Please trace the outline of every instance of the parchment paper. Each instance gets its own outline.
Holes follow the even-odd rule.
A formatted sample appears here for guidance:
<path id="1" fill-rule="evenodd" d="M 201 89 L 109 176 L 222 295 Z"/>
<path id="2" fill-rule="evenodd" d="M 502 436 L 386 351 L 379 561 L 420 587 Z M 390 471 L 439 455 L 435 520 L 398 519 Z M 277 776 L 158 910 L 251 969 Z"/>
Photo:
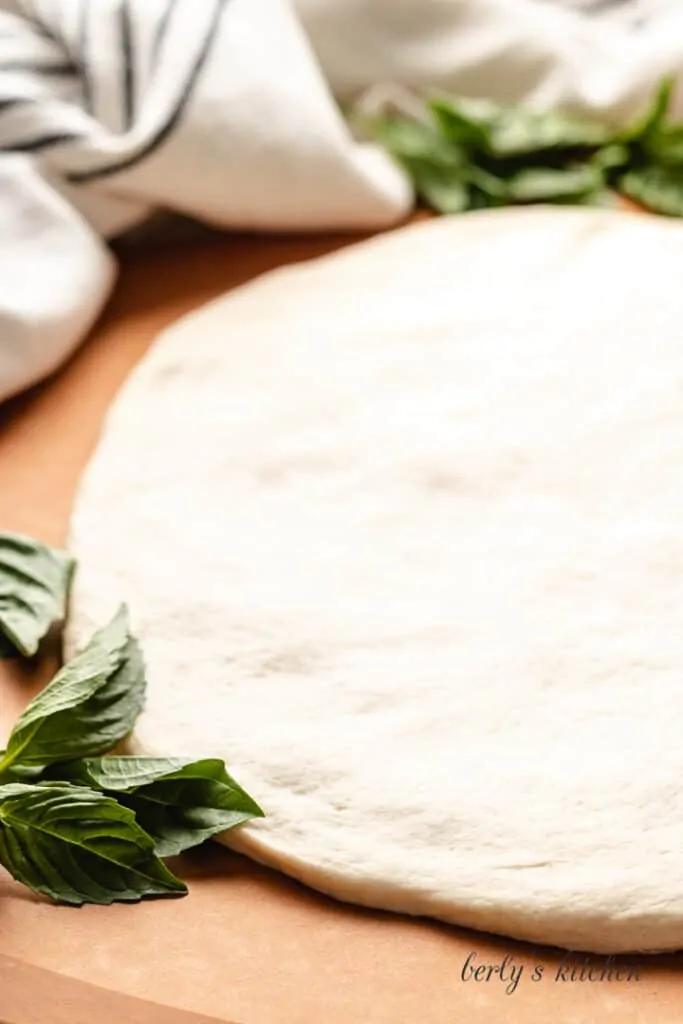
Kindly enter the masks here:
<path id="1" fill-rule="evenodd" d="M 683 957 L 632 959 L 630 973 L 595 957 L 581 975 L 582 957 L 572 966 L 562 955 L 426 922 L 360 910 L 333 902 L 210 844 L 181 860 L 177 868 L 190 884 L 190 897 L 131 906 L 64 908 L 31 895 L 0 872 L 0 1020 L 8 1024 L 166 1024 L 217 1021 L 245 1024 L 444 1024 L 641 1024 L 680 1024 L 683 1019 Z M 20 529 L 54 543 L 63 542 L 74 488 L 95 442 L 109 401 L 160 328 L 188 310 L 268 268 L 328 251 L 354 239 L 227 238 L 207 235 L 124 252 L 119 290 L 93 337 L 71 365 L 46 387 L 0 412 L 0 529 Z M 54 650 L 29 670 L 0 665 L 0 724 L 5 732 L 25 701 L 50 674 L 56 657 Z"/>

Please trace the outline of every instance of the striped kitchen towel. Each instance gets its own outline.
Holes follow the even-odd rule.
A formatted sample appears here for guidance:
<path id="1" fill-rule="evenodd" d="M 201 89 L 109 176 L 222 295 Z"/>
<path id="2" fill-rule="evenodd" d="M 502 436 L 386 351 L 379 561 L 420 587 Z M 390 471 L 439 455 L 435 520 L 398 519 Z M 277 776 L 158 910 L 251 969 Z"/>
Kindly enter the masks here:
<path id="1" fill-rule="evenodd" d="M 223 228 L 282 229 L 381 228 L 399 221 L 409 210 L 413 196 L 406 178 L 376 146 L 354 140 L 339 109 L 379 83 L 392 82 L 415 89 L 441 89 L 602 113 L 632 114 L 663 74 L 683 68 L 683 10 L 659 0 L 611 0 L 612 13 L 590 16 L 568 9 L 572 3 L 606 4 L 603 0 L 307 0 L 0 0 L 0 400 L 30 385 L 57 368 L 85 336 L 111 290 L 116 270 L 105 241 L 145 221 L 155 209 L 171 209 Z M 658 12 L 639 33 L 632 30 L 656 3 Z M 613 17 L 631 4 L 632 18 Z"/>

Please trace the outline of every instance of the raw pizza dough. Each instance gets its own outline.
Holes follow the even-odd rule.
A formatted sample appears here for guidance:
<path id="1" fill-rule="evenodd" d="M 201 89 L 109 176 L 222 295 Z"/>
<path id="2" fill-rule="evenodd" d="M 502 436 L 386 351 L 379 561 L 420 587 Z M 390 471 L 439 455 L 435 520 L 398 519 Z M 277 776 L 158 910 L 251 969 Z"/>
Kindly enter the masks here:
<path id="1" fill-rule="evenodd" d="M 227 844 L 341 899 L 591 952 L 683 947 L 683 288 L 683 228 L 671 222 L 610 211 L 536 209 L 474 214 L 410 227 L 314 262 L 269 274 L 182 320 L 163 336 L 121 393 L 80 491 L 72 526 L 72 548 L 80 561 L 69 645 L 83 644 L 125 598 L 149 665 L 149 699 L 136 736 L 140 750 L 226 758 L 235 775 L 263 806 L 268 818 L 224 837 Z"/>

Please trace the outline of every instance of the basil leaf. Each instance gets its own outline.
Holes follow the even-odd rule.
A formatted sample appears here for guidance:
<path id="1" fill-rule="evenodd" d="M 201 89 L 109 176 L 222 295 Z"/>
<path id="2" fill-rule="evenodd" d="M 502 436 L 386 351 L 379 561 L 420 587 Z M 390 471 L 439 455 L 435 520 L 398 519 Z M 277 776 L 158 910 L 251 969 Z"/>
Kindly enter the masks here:
<path id="1" fill-rule="evenodd" d="M 619 143 L 611 143 L 601 148 L 591 157 L 590 162 L 591 165 L 603 171 L 610 171 L 616 169 L 624 168 L 628 165 L 630 157 L 630 153 L 627 146 Z"/>
<path id="2" fill-rule="evenodd" d="M 683 168 L 675 169 L 655 165 L 638 169 L 631 169 L 619 178 L 618 187 L 622 194 L 641 204 L 651 211 L 668 216 L 683 216 Z"/>
<path id="3" fill-rule="evenodd" d="M 429 101 L 428 108 L 443 136 L 451 142 L 464 147 L 483 150 L 490 150 L 490 133 L 500 115 L 500 109 L 497 104 L 487 100 L 470 100 L 464 99 L 457 101 L 444 98 L 436 98 Z"/>
<path id="4" fill-rule="evenodd" d="M 647 141 L 646 148 L 647 155 L 651 161 L 670 167 L 681 167 L 683 163 L 683 125 L 679 124 L 665 127 L 658 131 L 655 136 Z"/>
<path id="5" fill-rule="evenodd" d="M 224 762 L 218 759 L 193 760 L 149 757 L 107 757 L 99 759 L 91 759 L 52 768 L 49 776 L 59 775 L 74 783 L 116 793 L 118 801 L 134 811 L 138 822 L 155 841 L 157 855 L 164 857 L 173 856 L 199 844 L 218 833 L 231 829 L 255 817 L 263 817 L 263 812 L 255 802 L 228 774 Z"/>
<path id="6" fill-rule="evenodd" d="M 605 187 L 579 196 L 575 198 L 567 197 L 560 201 L 565 205 L 572 205 L 572 204 L 598 207 L 608 209 L 622 209 L 622 203 L 618 195 L 610 189 Z"/>
<path id="7" fill-rule="evenodd" d="M 0 861 L 15 879 L 35 891 L 61 902 L 78 905 L 88 903 L 109 905 L 114 902 L 138 901 L 144 896 L 174 895 L 187 893 L 186 886 L 169 871 L 155 853 L 153 841 L 136 822 L 133 812 L 101 793 L 63 783 L 31 784 L 13 783 L 0 787 Z"/>
<path id="8" fill-rule="evenodd" d="M 588 164 L 581 166 L 561 169 L 538 167 L 531 167 L 517 173 L 508 183 L 511 198 L 517 202 L 539 202 L 565 198 L 580 197 L 604 187 L 604 176 L 600 169 Z"/>
<path id="9" fill-rule="evenodd" d="M 435 130 L 434 126 L 403 117 L 394 117 L 386 119 L 376 119 L 370 126 L 374 135 L 394 157 L 401 161 L 428 161 L 431 165 L 454 168 L 462 167 L 467 159 L 461 147 L 453 145 Z"/>
<path id="10" fill-rule="evenodd" d="M 493 157 L 504 158 L 520 157 L 560 149 L 594 149 L 607 143 L 612 133 L 604 125 L 571 117 L 559 112 L 540 113 L 515 105 L 502 105 L 487 101 L 442 98 L 430 101 L 429 108 L 440 129 L 449 140 L 470 146 Z"/>
<path id="11" fill-rule="evenodd" d="M 655 93 L 650 105 L 642 117 L 637 118 L 633 123 L 617 133 L 614 141 L 630 143 L 637 142 L 642 143 L 653 139 L 663 127 L 670 107 L 676 78 L 667 77 L 661 83 Z"/>
<path id="12" fill-rule="evenodd" d="M 490 194 L 477 188 L 472 188 L 469 197 L 469 210 L 474 211 L 488 209 L 504 205 L 502 201 L 494 199 Z"/>
<path id="13" fill-rule="evenodd" d="M 469 208 L 469 191 L 463 171 L 468 166 L 465 152 L 439 135 L 433 127 L 405 118 L 394 118 L 374 122 L 373 129 L 377 138 L 410 176 L 417 195 L 436 211 L 443 214 L 461 213 Z"/>
<path id="14" fill-rule="evenodd" d="M 468 186 L 461 176 L 449 168 L 431 167 L 427 164 L 420 165 L 412 164 L 412 173 L 413 183 L 417 193 L 432 209 L 444 215 L 461 213 L 470 208 L 470 199 Z"/>
<path id="15" fill-rule="evenodd" d="M 510 197 L 509 185 L 504 179 L 489 171 L 473 165 L 466 170 L 467 179 L 472 186 L 487 197 L 489 201 L 486 205 L 501 205 L 502 202 L 509 201 Z"/>
<path id="16" fill-rule="evenodd" d="M 11 649 L 26 657 L 32 657 L 53 623 L 63 620 L 75 563 L 69 555 L 20 534 L 2 533 L 0 537 L 0 633 L 4 639 L 0 656 L 9 656 Z"/>
<path id="17" fill-rule="evenodd" d="M 13 765 L 39 769 L 53 763 L 106 753 L 130 733 L 143 705 L 146 682 L 142 658 L 138 643 L 129 633 L 128 614 L 124 605 L 108 626 L 97 633 L 88 646 L 60 671 L 51 682 L 26 708 L 14 726 L 4 756 L 0 762 L 0 776 L 11 771 Z"/>
<path id="18" fill-rule="evenodd" d="M 511 107 L 504 110 L 490 132 L 489 147 L 491 154 L 502 158 L 519 157 L 557 150 L 591 150 L 604 145 L 610 141 L 611 131 L 597 122 L 583 121 L 566 116 L 560 112 L 538 113 L 519 107 Z"/>

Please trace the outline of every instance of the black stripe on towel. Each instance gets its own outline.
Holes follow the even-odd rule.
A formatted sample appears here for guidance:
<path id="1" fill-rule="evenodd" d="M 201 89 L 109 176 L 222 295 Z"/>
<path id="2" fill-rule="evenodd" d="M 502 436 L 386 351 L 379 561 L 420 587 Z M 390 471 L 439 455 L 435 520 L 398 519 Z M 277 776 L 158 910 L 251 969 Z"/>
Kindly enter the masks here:
<path id="1" fill-rule="evenodd" d="M 168 0 L 166 9 L 158 24 L 153 41 L 151 55 L 151 63 L 152 71 L 156 68 L 161 50 L 165 39 L 174 13 L 177 6 L 177 0 Z"/>
<path id="2" fill-rule="evenodd" d="M 33 139 L 15 142 L 4 146 L 0 145 L 0 152 L 37 152 L 50 147 L 78 140 L 81 136 L 77 133 L 56 133 L 40 136 Z"/>
<path id="3" fill-rule="evenodd" d="M 71 173 L 66 180 L 72 183 L 81 183 L 95 181 L 131 168 L 145 159 L 158 149 L 172 133 L 181 119 L 193 94 L 194 88 L 203 71 L 211 51 L 212 44 L 222 18 L 227 0 L 216 0 L 211 22 L 202 40 L 192 67 L 184 84 L 183 89 L 167 119 L 146 144 L 135 153 L 116 163 L 95 169 Z"/>
<path id="4" fill-rule="evenodd" d="M 31 31 L 40 38 L 49 40 L 53 42 L 61 42 L 53 30 L 46 25 L 39 13 L 33 0 L 31 0 L 27 6 L 30 8 L 26 13 L 26 17 L 31 21 Z"/>
<path id="5" fill-rule="evenodd" d="M 624 2 L 624 0 L 592 0 L 592 2 L 584 9 L 587 14 L 591 15 L 598 14 L 602 14 L 614 8 L 624 8 L 629 6 L 628 2 Z"/>
<path id="6" fill-rule="evenodd" d="M 67 61 L 47 63 L 41 64 L 42 63 L 28 60 L 8 60 L 0 62 L 0 73 L 13 72 L 25 72 L 40 76 L 59 77 L 74 76 L 78 74 L 78 70 L 73 63 Z"/>
<path id="7" fill-rule="evenodd" d="M 119 30 L 123 68 L 123 123 L 125 131 L 129 130 L 134 121 L 135 115 L 135 76 L 133 30 L 129 0 L 121 0 L 119 8 Z"/>
<path id="8" fill-rule="evenodd" d="M 91 4 L 90 0 L 80 0 L 78 39 L 81 83 L 81 91 L 83 107 L 86 113 L 92 113 L 93 107 L 93 85 L 90 73 L 88 54 L 90 27 L 90 18 Z"/>
<path id="9" fill-rule="evenodd" d="M 6 98 L 0 98 L 0 113 L 18 106 L 35 102 L 31 97 L 8 97 Z"/>

